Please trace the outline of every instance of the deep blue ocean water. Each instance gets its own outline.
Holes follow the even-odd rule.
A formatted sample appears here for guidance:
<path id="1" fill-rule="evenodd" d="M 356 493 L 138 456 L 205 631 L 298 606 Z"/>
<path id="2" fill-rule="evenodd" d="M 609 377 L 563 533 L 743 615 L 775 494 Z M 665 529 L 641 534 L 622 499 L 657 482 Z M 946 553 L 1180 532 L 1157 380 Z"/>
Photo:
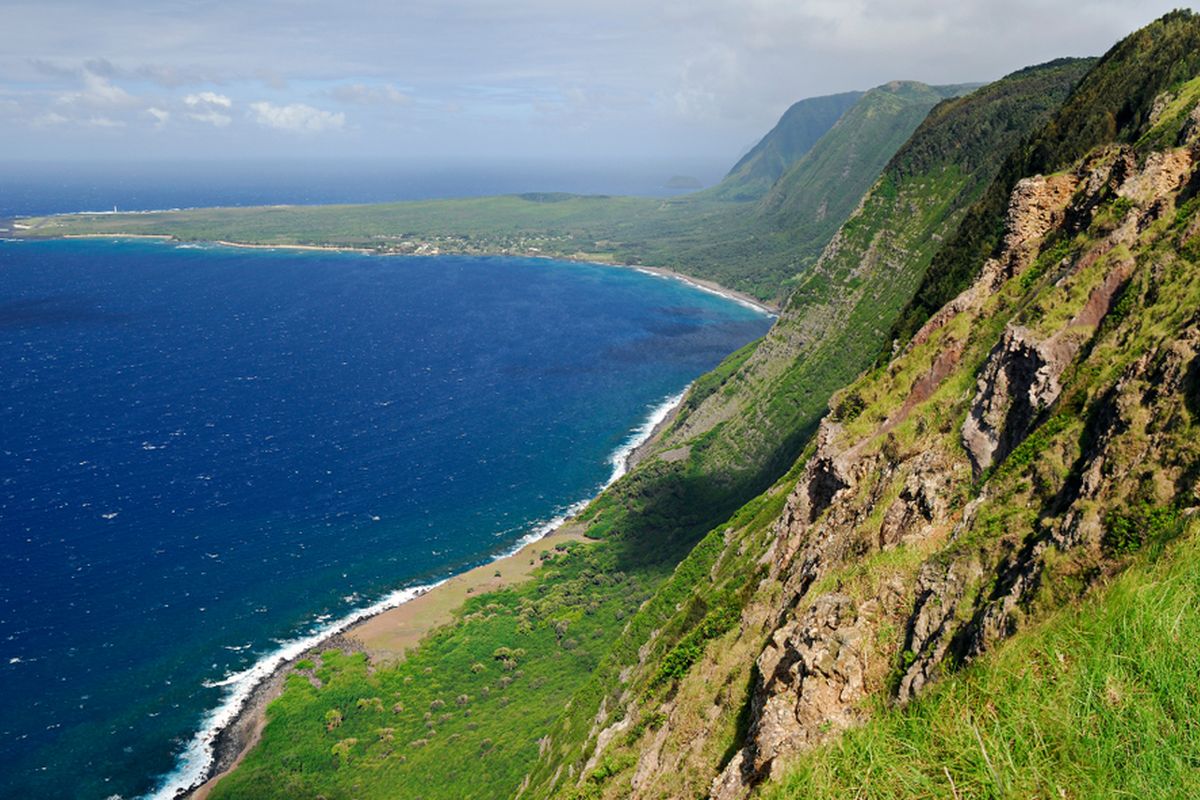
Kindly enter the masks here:
<path id="1" fill-rule="evenodd" d="M 652 409 L 739 346 L 765 332 L 768 318 L 682 283 L 624 269 L 513 258 L 399 258 L 170 245 L 156 242 L 0 242 L 0 682 L 0 797 L 79 798 L 133 797 L 153 789 L 227 690 L 209 685 L 248 666 L 285 643 L 399 588 L 429 582 L 487 559 L 603 485 L 613 471 L 608 459 Z"/>

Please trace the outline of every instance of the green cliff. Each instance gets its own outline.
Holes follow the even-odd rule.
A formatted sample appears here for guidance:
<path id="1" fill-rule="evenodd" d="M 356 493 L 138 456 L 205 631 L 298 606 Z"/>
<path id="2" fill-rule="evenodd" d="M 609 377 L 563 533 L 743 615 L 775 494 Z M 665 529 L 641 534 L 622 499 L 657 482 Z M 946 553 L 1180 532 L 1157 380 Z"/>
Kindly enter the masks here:
<path id="1" fill-rule="evenodd" d="M 863 92 L 848 92 L 841 94 L 805 99 L 793 104 L 782 116 L 774 128 L 735 164 L 719 185 L 713 188 L 712 194 L 722 199 L 739 200 L 759 200 L 793 164 L 808 152 L 817 141 L 828 132 L 843 114 L 859 100 Z"/>

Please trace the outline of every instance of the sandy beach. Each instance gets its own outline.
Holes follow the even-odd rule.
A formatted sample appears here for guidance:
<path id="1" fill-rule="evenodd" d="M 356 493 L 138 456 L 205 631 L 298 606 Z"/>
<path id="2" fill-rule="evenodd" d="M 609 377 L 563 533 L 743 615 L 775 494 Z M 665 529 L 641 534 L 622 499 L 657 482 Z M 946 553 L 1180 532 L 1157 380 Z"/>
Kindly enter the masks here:
<path id="1" fill-rule="evenodd" d="M 627 266 L 645 272 L 682 281 L 695 287 L 721 296 L 757 310 L 771 316 L 777 316 L 781 308 L 766 303 L 751 295 L 721 285 L 713 281 L 695 277 L 666 268 L 637 265 L 629 265 L 613 264 L 617 266 Z"/>
<path id="2" fill-rule="evenodd" d="M 242 243 L 223 240 L 217 240 L 213 243 L 224 246 L 246 249 L 285 250 L 339 252 L 349 252 L 369 254 L 375 254 L 376 251 L 364 248 L 358 248 L 347 246 L 321 245 L 279 244 L 260 244 Z"/>
<path id="3" fill-rule="evenodd" d="M 361 646 L 373 660 L 383 662 L 402 659 L 406 651 L 416 645 L 426 633 L 451 621 L 455 612 L 469 597 L 521 582 L 530 577 L 540 561 L 539 556 L 559 544 L 571 541 L 584 541 L 583 526 L 572 522 L 568 522 L 539 540 L 526 545 L 513 554 L 475 568 L 454 577 L 408 602 L 359 623 L 346 632 L 345 637 Z"/>

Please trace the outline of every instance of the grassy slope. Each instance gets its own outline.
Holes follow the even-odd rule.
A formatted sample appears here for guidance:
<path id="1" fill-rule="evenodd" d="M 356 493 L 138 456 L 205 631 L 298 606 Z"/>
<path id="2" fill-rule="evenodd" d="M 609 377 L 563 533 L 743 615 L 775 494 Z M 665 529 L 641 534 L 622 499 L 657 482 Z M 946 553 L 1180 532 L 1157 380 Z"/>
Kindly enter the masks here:
<path id="1" fill-rule="evenodd" d="M 796 458 L 810 428 L 825 410 L 828 396 L 873 358 L 878 339 L 862 345 L 854 326 L 870 325 L 879 336 L 906 299 L 901 274 L 913 288 L 931 256 L 936 235 L 947 232 L 988 180 L 1000 156 L 964 173 L 954 158 L 963 139 L 990 139 L 997 149 L 1009 141 L 987 125 L 964 131 L 964 120 L 1008 114 L 1029 128 L 1041 122 L 1089 64 L 1058 63 L 1024 72 L 942 106 L 904 148 L 838 238 L 827 261 L 844 266 L 844 273 L 829 273 L 820 300 L 842 300 L 835 292 L 866 285 L 897 292 L 888 306 L 871 294 L 848 306 L 851 315 L 841 318 L 820 305 L 814 288 L 811 308 L 791 308 L 762 346 L 734 354 L 722 367 L 696 384 L 675 427 L 659 447 L 668 451 L 696 434 L 690 426 L 700 418 L 724 417 L 717 427 L 724 441 L 737 444 L 739 451 L 708 443 L 705 454 L 731 464 L 762 463 L 766 447 L 786 446 L 775 462 L 790 470 L 773 488 L 744 507 L 732 521 L 707 536 L 659 594 L 637 617 L 554 730 L 549 757 L 539 762 L 527 797 L 547 796 L 571 783 L 561 781 L 563 767 L 582 768 L 594 742 L 591 721 L 603 699 L 608 707 L 652 707 L 672 684 L 657 672 L 662 662 L 684 671 L 699 657 L 708 641 L 725 633 L 731 609 L 740 608 L 757 584 L 763 566 L 756 562 L 803 459 Z M 712 740 L 706 768 L 712 770 L 735 735 L 747 688 L 743 679 L 722 685 L 719 717 L 706 716 L 695 736 Z M 617 785 L 633 766 L 632 757 L 654 733 L 653 716 L 644 717 L 594 774 L 602 777 L 590 786 Z M 804 325 L 826 324 L 826 339 L 794 361 L 789 360 L 788 340 Z M 903 264 L 883 257 L 872 262 L 875 273 L 853 275 L 876 240 L 887 241 Z M 743 665 L 757 653 L 757 642 L 742 641 L 728 656 Z M 709 777 L 679 776 L 681 783 L 671 790 L 686 794 L 696 788 L 687 778 L 704 783 Z M 957 142 L 943 149 L 941 162 L 931 155 L 938 142 Z M 697 701 L 714 687 L 697 688 Z M 951 125 L 956 137 L 946 136 L 942 125 Z M 1026 105 L 1028 115 L 1013 112 Z"/>
<path id="2" fill-rule="evenodd" d="M 840 94 L 804 99 L 788 108 L 773 129 L 736 163 L 719 185 L 705 193 L 720 199 L 743 201 L 757 200 L 767 193 L 775 182 L 827 132 L 848 109 L 862 96 L 862 92 L 849 92 Z"/>

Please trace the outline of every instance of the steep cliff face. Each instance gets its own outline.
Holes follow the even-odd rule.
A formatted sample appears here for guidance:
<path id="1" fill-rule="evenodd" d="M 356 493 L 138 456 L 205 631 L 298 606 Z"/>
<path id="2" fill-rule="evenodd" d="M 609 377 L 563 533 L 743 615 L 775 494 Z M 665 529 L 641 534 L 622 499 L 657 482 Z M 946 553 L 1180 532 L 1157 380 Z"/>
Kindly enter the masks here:
<path id="1" fill-rule="evenodd" d="M 657 459 L 680 465 L 696 449 L 729 480 L 751 465 L 771 476 L 787 472 L 824 411 L 829 394 L 870 363 L 883 345 L 888 323 L 906 301 L 939 244 L 992 178 L 1005 149 L 1046 118 L 1091 62 L 1067 61 L 1023 71 L 969 95 L 939 105 L 888 168 L 805 280 L 768 338 L 699 383 L 676 422 L 651 451 L 644 468 L 653 468 Z M 747 721 L 742 713 L 750 691 L 747 671 L 780 620 L 779 598 L 797 591 L 770 554 L 774 527 L 805 463 L 804 458 L 760 497 L 707 537 L 679 568 L 674 579 L 637 615 L 593 680 L 546 739 L 544 753 L 522 796 L 607 796 L 676 797 L 703 795 Z M 938 488 L 951 479 L 931 458 L 890 496 L 886 524 L 873 534 L 894 546 L 931 517 L 947 512 Z M 806 509 L 789 508 L 788 515 L 814 522 L 832 500 L 857 483 L 871 466 L 857 454 L 840 451 L 829 428 L 818 455 L 810 460 L 813 479 L 805 484 Z M 851 614 L 845 609 L 785 634 L 781 641 L 811 639 L 811 657 L 771 666 L 781 685 L 793 684 L 828 660 L 818 634 Z M 850 557 L 861 544 L 840 538 L 814 557 L 833 561 Z M 892 613 L 890 603 L 853 604 L 854 614 Z M 945 360 L 921 381 L 931 391 L 951 364 Z M 837 682 L 843 666 L 833 666 L 828 680 Z M 997 118 L 1014 122 L 1016 127 L 992 125 Z M 867 673 L 864 686 L 879 677 Z"/>
<path id="2" fill-rule="evenodd" d="M 737 482 L 753 467 L 760 491 L 792 465 L 825 410 L 828 396 L 866 367 L 884 345 L 889 322 L 909 300 L 941 241 L 953 231 L 967 208 L 992 180 L 1006 150 L 1047 119 L 1092 61 L 1066 60 L 1024 70 L 968 94 L 939 104 L 895 156 L 826 249 L 816 265 L 802 275 L 778 323 L 762 343 L 718 371 L 719 380 L 703 380 L 689 397 L 678 419 L 657 444 L 659 451 L 684 459 L 701 443 L 708 464 L 730 482 Z M 874 103 L 926 110 L 953 90 L 899 84 L 870 92 L 858 105 L 865 116 Z M 834 128 L 848 128 L 854 121 L 850 112 Z M 859 137 L 873 130 L 868 124 Z M 841 150 L 854 149 L 844 141 Z"/>
<path id="3" fill-rule="evenodd" d="M 791 763 L 872 719 L 884 707 L 898 708 L 1135 560 L 1144 547 L 1161 547 L 1182 533 L 1196 503 L 1200 456 L 1197 440 L 1200 314 L 1199 81 L 1159 90 L 1155 115 L 1049 175 L 1028 175 L 1011 185 L 999 248 L 972 268 L 975 278 L 921 326 L 888 363 L 875 366 L 839 394 L 791 473 L 700 545 L 626 633 L 630 644 L 597 686 L 585 727 L 570 714 L 546 740 L 544 770 L 533 774 L 525 796 L 662 798 L 705 795 L 722 800 L 747 796 L 786 772 Z M 771 336 L 726 379 L 726 386 L 776 386 L 784 371 L 852 352 L 832 331 L 832 318 L 853 319 L 856 306 L 814 301 L 800 292 Z M 883 180 L 831 245 L 821 263 L 848 263 L 845 274 L 823 273 L 839 302 L 893 289 L 872 286 L 888 273 L 876 266 L 906 264 L 896 238 L 865 236 L 854 226 L 873 207 L 898 216 L 914 204 L 888 205 Z M 665 448 L 692 426 L 737 424 L 739 411 L 721 412 L 736 391 L 689 409 L 666 437 Z"/>
<path id="4" fill-rule="evenodd" d="M 848 92 L 834 95 L 803 99 L 789 107 L 772 129 L 732 167 L 721 183 L 706 193 L 719 198 L 740 201 L 758 200 L 770 190 L 772 185 L 815 145 L 848 109 L 862 97 L 863 92 Z"/>
<path id="5" fill-rule="evenodd" d="M 1196 505 L 1198 454 L 1190 374 L 1197 369 L 1200 319 L 1196 309 L 1196 201 L 1191 198 L 1200 150 L 1193 125 L 1180 130 L 1176 149 L 1138 154 L 1128 148 L 1104 148 L 1067 173 L 1022 181 L 1011 196 L 1005 247 L 972 285 L 922 328 L 907 351 L 878 373 L 857 382 L 847 393 L 872 398 L 852 421 L 824 423 L 817 449 L 777 523 L 771 572 L 782 584 L 781 623 L 758 658 L 746 742 L 713 783 L 713 798 L 740 798 L 792 756 L 826 740 L 867 714 L 866 696 L 874 693 L 905 704 L 938 677 L 966 664 L 1021 629 L 1033 617 L 1111 572 L 1148 539 L 1173 532 L 1181 515 Z M 855 581 L 854 571 L 881 558 L 891 548 L 906 548 L 913 559 L 882 582 Z M 920 391 L 928 398 L 909 403 L 913 387 L 937 370 L 946 374 Z M 948 372 L 940 360 L 958 362 Z"/>

